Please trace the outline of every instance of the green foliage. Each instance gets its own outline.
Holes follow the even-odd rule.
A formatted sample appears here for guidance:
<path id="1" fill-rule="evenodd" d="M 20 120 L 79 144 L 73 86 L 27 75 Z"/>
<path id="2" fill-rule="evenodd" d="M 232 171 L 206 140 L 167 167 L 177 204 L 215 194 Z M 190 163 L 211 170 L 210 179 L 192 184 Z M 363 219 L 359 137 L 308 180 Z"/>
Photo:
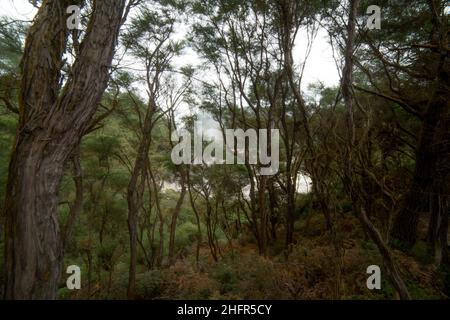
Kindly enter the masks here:
<path id="1" fill-rule="evenodd" d="M 0 17 L 0 50 L 1 54 L 0 59 L 0 75 L 7 73 L 15 73 L 18 68 L 22 52 L 22 44 L 24 40 L 25 33 L 28 26 L 24 23 L 19 21 L 14 21 L 9 19 L 5 17 Z"/>
<path id="2" fill-rule="evenodd" d="M 137 294 L 139 298 L 144 299 L 153 299 L 159 297 L 162 293 L 164 289 L 164 281 L 163 274 L 159 271 L 155 270 L 153 271 L 149 271 L 138 275 L 137 282 L 138 283 L 137 288 Z"/>
<path id="3" fill-rule="evenodd" d="M 217 269 L 215 270 L 214 277 L 220 284 L 220 293 L 222 294 L 226 294 L 234 291 L 237 289 L 237 285 L 239 281 L 239 279 L 235 271 L 232 267 L 224 263 L 220 263 L 222 264 L 219 264 Z"/>
<path id="4" fill-rule="evenodd" d="M 412 255 L 416 257 L 421 263 L 425 264 L 429 264 L 433 262 L 433 257 L 430 253 L 429 247 L 426 242 L 422 241 L 418 241 L 411 249 L 410 251 Z"/>
<path id="5" fill-rule="evenodd" d="M 197 227 L 194 223 L 187 221 L 177 227 L 177 235 L 176 240 L 178 248 L 184 248 L 189 246 L 193 244 L 197 239 Z"/>

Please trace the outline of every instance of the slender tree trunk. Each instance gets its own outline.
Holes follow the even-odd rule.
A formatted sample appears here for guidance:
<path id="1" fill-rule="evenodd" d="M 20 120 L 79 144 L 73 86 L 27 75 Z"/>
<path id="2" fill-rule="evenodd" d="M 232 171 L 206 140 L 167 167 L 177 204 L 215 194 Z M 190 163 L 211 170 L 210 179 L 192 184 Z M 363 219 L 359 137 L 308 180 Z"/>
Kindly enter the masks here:
<path id="1" fill-rule="evenodd" d="M 294 191 L 291 178 L 290 173 L 286 173 L 288 181 L 287 180 L 286 187 L 287 198 L 286 213 L 286 235 L 285 246 L 286 250 L 290 251 L 289 246 L 293 243 L 294 225 L 295 221 L 294 212 L 295 208 L 294 201 Z"/>
<path id="2" fill-rule="evenodd" d="M 358 215 L 370 237 L 376 244 L 383 258 L 390 279 L 392 284 L 402 300 L 410 300 L 411 297 L 407 288 L 401 276 L 392 254 L 387 245 L 384 241 L 382 236 L 376 228 L 368 218 L 363 208 L 357 209 L 360 213 Z"/>
<path id="3" fill-rule="evenodd" d="M 270 216 L 269 220 L 270 224 L 270 233 L 272 241 L 276 241 L 277 237 L 276 229 L 278 220 L 276 209 L 277 207 L 277 198 L 276 196 L 273 182 L 270 183 L 269 192 L 270 212 Z M 238 225 L 236 225 L 236 230 L 238 231 L 239 230 Z M 238 217 L 240 215 L 238 210 Z"/>
<path id="4" fill-rule="evenodd" d="M 259 230 L 260 244 L 259 253 L 264 256 L 266 255 L 267 245 L 267 215 L 265 201 L 266 178 L 266 176 L 260 176 L 260 186 L 258 192 L 258 202 L 260 222 L 260 232 Z"/>
<path id="5" fill-rule="evenodd" d="M 190 176 L 190 168 L 187 168 L 187 184 L 190 202 L 193 210 L 194 211 L 197 225 L 197 235 L 196 256 L 196 266 L 198 270 L 199 264 L 199 255 L 202 238 L 201 227 L 200 216 L 196 206 L 195 201 L 192 194 Z"/>
<path id="6" fill-rule="evenodd" d="M 165 223 L 160 204 L 159 191 L 160 191 L 157 185 L 157 183 L 152 170 L 150 163 L 148 165 L 148 170 L 149 176 L 153 185 L 154 192 L 155 196 L 156 210 L 159 223 L 159 227 L 158 229 L 159 235 L 159 239 L 158 250 L 156 258 L 156 264 L 157 268 L 161 268 L 163 259 L 164 251 L 164 225 Z"/>
<path id="7" fill-rule="evenodd" d="M 161 211 L 159 210 L 158 209 L 159 225 L 159 242 L 157 259 L 156 263 L 158 268 L 161 268 L 163 260 L 164 254 L 164 218 Z"/>
<path id="8" fill-rule="evenodd" d="M 212 215 L 212 209 L 208 199 L 205 197 L 206 203 L 207 201 L 206 208 L 206 215 L 205 219 L 207 232 L 208 243 L 212 257 L 216 263 L 218 260 L 217 252 L 217 248 L 215 242 L 215 234 L 212 225 L 211 217 Z"/>
<path id="9" fill-rule="evenodd" d="M 175 243 L 176 229 L 177 222 L 181 209 L 186 193 L 187 189 L 186 188 L 184 174 L 185 173 L 181 172 L 181 171 L 185 169 L 180 168 L 181 181 L 181 192 L 180 194 L 172 215 L 171 219 L 170 230 L 170 236 L 168 252 L 168 259 L 169 265 L 173 264 L 174 260 Z"/>
<path id="10" fill-rule="evenodd" d="M 128 215 L 128 225 L 130 240 L 130 255 L 129 280 L 127 294 L 129 299 L 133 299 L 135 295 L 135 286 L 137 258 L 137 224 L 138 214 L 142 204 L 142 201 L 145 185 L 149 163 L 149 159 L 148 155 L 152 139 L 151 136 L 153 125 L 153 116 L 156 110 L 156 106 L 151 101 L 148 106 L 142 130 L 142 135 L 131 177 L 127 191 Z"/>

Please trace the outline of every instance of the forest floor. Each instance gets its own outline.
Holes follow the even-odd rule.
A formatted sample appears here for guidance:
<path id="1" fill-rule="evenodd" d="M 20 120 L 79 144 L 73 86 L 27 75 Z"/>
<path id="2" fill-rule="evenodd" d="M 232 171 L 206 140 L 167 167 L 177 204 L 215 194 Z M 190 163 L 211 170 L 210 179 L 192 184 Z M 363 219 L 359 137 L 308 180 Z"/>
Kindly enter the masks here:
<path id="1" fill-rule="evenodd" d="M 196 243 L 192 244 L 184 258 L 179 258 L 172 266 L 158 270 L 146 271 L 142 265 L 137 277 L 137 299 L 336 299 L 397 299 L 396 295 L 382 266 L 382 260 L 375 245 L 364 234 L 354 216 L 346 216 L 337 226 L 343 245 L 342 260 L 337 259 L 322 216 L 316 214 L 308 218 L 299 220 L 296 224 L 296 241 L 287 260 L 283 244 L 282 229 L 277 240 L 269 247 L 266 257 L 260 256 L 256 245 L 250 236 L 241 237 L 231 243 L 221 243 L 221 256 L 218 262 L 213 261 L 207 244 L 201 246 L 198 267 L 195 258 Z M 407 254 L 397 250 L 392 250 L 413 299 L 446 299 L 448 294 L 449 278 L 448 273 L 436 268 L 429 256 L 424 242 L 420 242 Z M 95 299 L 126 299 L 128 272 L 126 263 L 121 263 L 116 268 L 109 285 L 106 274 L 104 281 L 96 284 L 91 297 Z M 367 269 L 369 265 L 380 265 L 382 272 L 382 284 L 380 290 L 370 290 L 366 287 Z M 82 290 L 75 296 L 67 296 L 67 298 L 86 298 Z M 341 280 L 338 286 L 338 269 L 341 260 Z"/>

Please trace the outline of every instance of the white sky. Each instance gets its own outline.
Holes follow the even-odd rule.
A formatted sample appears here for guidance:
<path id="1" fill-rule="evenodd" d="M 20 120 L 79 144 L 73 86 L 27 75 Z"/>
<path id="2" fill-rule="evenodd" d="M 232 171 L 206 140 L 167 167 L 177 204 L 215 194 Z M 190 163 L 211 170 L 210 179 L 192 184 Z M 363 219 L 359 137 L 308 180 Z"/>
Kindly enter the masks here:
<path id="1" fill-rule="evenodd" d="M 7 16 L 15 19 L 24 20 L 31 20 L 36 13 L 36 9 L 26 0 L 0 0 L 0 14 L 3 16 Z"/>

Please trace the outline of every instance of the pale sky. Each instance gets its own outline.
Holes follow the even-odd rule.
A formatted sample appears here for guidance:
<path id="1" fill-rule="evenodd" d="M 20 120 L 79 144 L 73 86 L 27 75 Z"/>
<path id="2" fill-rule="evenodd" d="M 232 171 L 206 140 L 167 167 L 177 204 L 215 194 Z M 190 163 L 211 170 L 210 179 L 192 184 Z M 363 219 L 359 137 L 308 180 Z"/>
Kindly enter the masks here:
<path id="1" fill-rule="evenodd" d="M 3 16 L 7 16 L 15 19 L 24 20 L 31 20 L 36 13 L 36 9 L 26 0 L 0 0 L 0 14 Z"/>

